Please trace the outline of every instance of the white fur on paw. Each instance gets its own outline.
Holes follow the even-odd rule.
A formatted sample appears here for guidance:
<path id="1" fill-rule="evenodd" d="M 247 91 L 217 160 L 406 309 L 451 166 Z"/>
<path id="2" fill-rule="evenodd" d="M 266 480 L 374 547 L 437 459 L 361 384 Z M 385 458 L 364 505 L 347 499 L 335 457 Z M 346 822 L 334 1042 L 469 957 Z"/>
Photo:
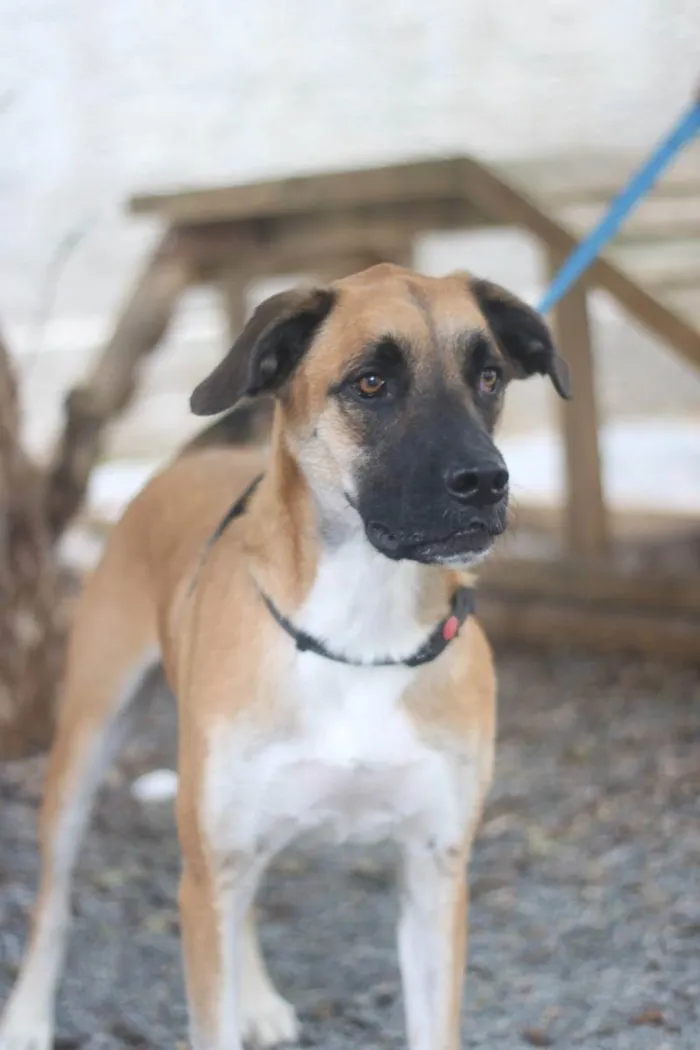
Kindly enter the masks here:
<path id="1" fill-rule="evenodd" d="M 142 803 L 159 802 L 169 801 L 177 795 L 177 774 L 173 771 L 166 769 L 157 769 L 136 778 L 131 785 L 131 794 Z"/>
<path id="2" fill-rule="evenodd" d="M 283 1043 L 296 1043 L 299 1033 L 299 1027 L 294 1007 L 271 988 L 265 988 L 243 997 L 241 1031 L 244 1042 L 254 1047 L 268 1047 Z"/>
<path id="3" fill-rule="evenodd" d="M 11 1009 L 0 1023 L 0 1050 L 51 1050 L 53 1043 L 53 1027 L 51 1023 L 38 1021 L 29 1017 L 14 1017 Z"/>

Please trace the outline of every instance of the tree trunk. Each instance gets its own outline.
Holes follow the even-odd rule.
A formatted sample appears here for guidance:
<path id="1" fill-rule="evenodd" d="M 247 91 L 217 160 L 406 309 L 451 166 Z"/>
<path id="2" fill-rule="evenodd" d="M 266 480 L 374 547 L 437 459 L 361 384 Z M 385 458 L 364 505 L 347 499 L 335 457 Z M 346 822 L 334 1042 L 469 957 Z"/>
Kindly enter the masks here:
<path id="1" fill-rule="evenodd" d="M 71 392 L 66 405 L 66 424 L 49 469 L 43 476 L 21 448 L 19 420 L 19 394 L 9 354 L 0 336 L 0 760 L 25 756 L 46 748 L 53 733 L 56 698 L 63 667 L 64 646 L 73 580 L 59 573 L 56 544 L 83 502 L 90 474 L 99 455 L 103 430 L 129 404 L 138 383 L 138 370 L 144 358 L 157 346 L 169 324 L 180 295 L 191 281 L 190 267 L 175 234 L 167 234 L 151 258 L 110 339 L 85 382 Z"/>
<path id="2" fill-rule="evenodd" d="M 62 671 L 67 605 L 61 598 L 61 585 L 55 553 L 44 515 L 42 476 L 21 447 L 19 395 L 10 356 L 0 335 L 0 759 L 24 757 L 46 747 L 53 732 L 56 694 Z"/>

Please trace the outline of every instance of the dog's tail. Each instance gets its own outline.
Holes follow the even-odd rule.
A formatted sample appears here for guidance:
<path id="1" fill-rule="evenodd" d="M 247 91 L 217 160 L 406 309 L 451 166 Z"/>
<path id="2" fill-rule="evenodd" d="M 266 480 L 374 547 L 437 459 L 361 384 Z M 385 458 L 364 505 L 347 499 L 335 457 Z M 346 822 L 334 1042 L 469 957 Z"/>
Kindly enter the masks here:
<path id="1" fill-rule="evenodd" d="M 272 422 L 274 404 L 272 400 L 262 398 L 236 407 L 205 428 L 179 450 L 176 458 L 205 448 L 216 447 L 239 447 L 264 446 L 269 439 Z"/>

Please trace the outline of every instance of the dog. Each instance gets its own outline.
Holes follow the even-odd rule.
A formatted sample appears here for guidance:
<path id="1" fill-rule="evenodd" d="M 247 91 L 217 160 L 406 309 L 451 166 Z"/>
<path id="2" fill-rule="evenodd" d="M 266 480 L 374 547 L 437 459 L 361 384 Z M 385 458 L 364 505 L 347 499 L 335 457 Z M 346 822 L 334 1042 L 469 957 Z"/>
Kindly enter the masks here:
<path id="1" fill-rule="evenodd" d="M 127 508 L 81 598 L 69 645 L 66 679 L 40 819 L 41 877 L 26 956 L 0 1026 L 0 1050 L 48 1050 L 53 1038 L 54 999 L 67 937 L 71 874 L 97 783 L 119 740 L 119 726 L 144 676 L 159 659 L 178 702 L 179 717 L 177 821 L 183 861 L 179 900 L 190 1029 L 193 1050 L 239 1050 L 242 1040 L 265 1046 L 298 1038 L 296 1013 L 271 984 L 260 952 L 253 910 L 256 889 L 271 859 L 301 833 L 318 830 L 333 840 L 390 841 L 397 846 L 400 895 L 398 950 L 410 1050 L 456 1050 L 467 935 L 467 862 L 492 775 L 495 725 L 495 680 L 490 648 L 473 614 L 473 570 L 507 526 L 508 471 L 492 437 L 509 381 L 538 374 L 549 377 L 560 396 L 569 394 L 568 370 L 539 314 L 502 288 L 463 272 L 433 279 L 386 263 L 327 285 L 285 291 L 260 304 L 229 353 L 191 395 L 193 413 L 212 416 L 261 398 L 276 401 L 268 451 L 194 446 L 152 480 Z"/>

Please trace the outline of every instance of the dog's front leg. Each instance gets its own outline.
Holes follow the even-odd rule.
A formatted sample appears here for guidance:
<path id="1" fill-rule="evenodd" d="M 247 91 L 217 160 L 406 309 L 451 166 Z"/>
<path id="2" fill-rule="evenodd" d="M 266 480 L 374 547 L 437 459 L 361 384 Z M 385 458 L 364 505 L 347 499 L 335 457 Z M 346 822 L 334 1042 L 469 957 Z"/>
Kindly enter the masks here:
<path id="1" fill-rule="evenodd" d="M 459 1043 L 460 1009 L 466 954 L 468 893 L 467 876 L 468 845 L 439 846 L 434 843 L 414 843 L 406 844 L 402 854 L 401 886 L 401 905 L 398 935 L 398 946 L 410 1050 L 457 1050 Z"/>
<path id="2" fill-rule="evenodd" d="M 183 857 L 183 871 L 180 887 L 180 908 L 183 952 L 192 1046 L 196 1050 L 239 1050 L 242 1041 L 265 1047 L 296 1040 L 298 1027 L 294 1009 L 275 989 L 267 972 L 258 941 L 253 901 L 261 878 L 274 850 L 222 848 L 221 835 L 207 831 L 198 803 L 202 790 L 193 790 L 192 777 L 186 774 L 180 777 L 178 801 L 178 821 Z"/>
<path id="3" fill-rule="evenodd" d="M 184 965 L 187 991 L 191 1040 L 194 1050 L 241 1050 L 243 1025 L 240 996 L 246 947 L 247 916 L 252 903 L 259 874 L 253 863 L 221 862 L 218 858 L 209 856 L 192 861 L 185 858 L 180 887 L 180 908 Z"/>

